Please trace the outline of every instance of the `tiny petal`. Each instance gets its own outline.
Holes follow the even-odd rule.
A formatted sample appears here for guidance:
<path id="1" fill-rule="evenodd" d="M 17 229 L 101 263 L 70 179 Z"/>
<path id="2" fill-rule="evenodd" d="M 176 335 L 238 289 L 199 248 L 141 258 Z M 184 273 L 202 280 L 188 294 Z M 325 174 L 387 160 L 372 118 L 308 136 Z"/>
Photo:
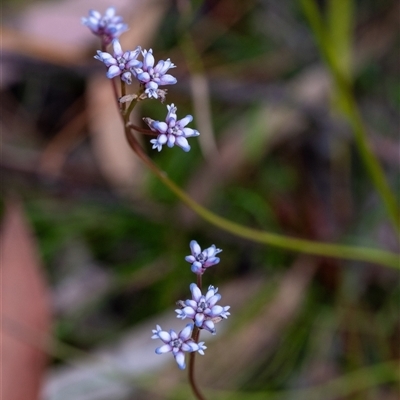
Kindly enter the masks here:
<path id="1" fill-rule="evenodd" d="M 145 83 L 146 83 L 150 81 L 150 76 L 148 72 L 141 72 L 137 74 L 137 78 L 140 82 Z"/>
<path id="2" fill-rule="evenodd" d="M 106 75 L 109 79 L 111 79 L 121 74 L 121 72 L 122 72 L 118 66 L 114 65 L 110 66 Z"/>
<path id="3" fill-rule="evenodd" d="M 200 133 L 196 130 L 190 128 L 186 128 L 186 126 L 183 130 L 184 134 L 186 138 L 191 137 L 196 137 L 200 135 Z"/>
<path id="4" fill-rule="evenodd" d="M 185 127 L 188 123 L 192 122 L 193 118 L 192 115 L 187 115 L 185 118 L 181 119 L 178 123 L 181 128 Z"/>
<path id="5" fill-rule="evenodd" d="M 113 46 L 114 54 L 119 57 L 123 55 L 123 53 L 121 45 L 118 39 L 114 39 L 112 45 L 113 43 Z"/>
<path id="6" fill-rule="evenodd" d="M 186 138 L 182 136 L 178 136 L 176 140 L 176 145 L 177 145 L 183 149 L 186 152 L 190 151 L 191 148 Z"/>
<path id="7" fill-rule="evenodd" d="M 199 301 L 202 296 L 202 295 L 201 291 L 197 285 L 198 284 L 193 283 L 190 285 L 190 289 L 192 294 L 193 301 L 194 299 L 197 303 Z"/>
<path id="8" fill-rule="evenodd" d="M 193 326 L 192 324 L 188 324 L 181 332 L 179 336 L 183 341 L 185 341 L 190 338 L 191 334 L 192 334 Z"/>
<path id="9" fill-rule="evenodd" d="M 144 50 L 143 53 L 144 60 L 143 61 L 143 68 L 146 69 L 150 68 L 154 66 L 154 57 L 152 53 L 152 49 L 147 50 L 149 51 Z"/>
<path id="10" fill-rule="evenodd" d="M 198 351 L 199 354 L 204 355 L 204 350 L 208 348 L 204 345 L 204 342 L 199 342 L 198 345 L 199 348 Z"/>
<path id="11" fill-rule="evenodd" d="M 154 121 L 152 125 L 152 128 L 154 128 L 154 130 L 160 132 L 160 133 L 164 133 L 167 132 L 168 128 L 168 125 L 164 122 Z M 166 139 L 164 143 L 167 141 Z"/>
<path id="12" fill-rule="evenodd" d="M 131 84 L 132 83 L 131 72 L 130 72 L 127 71 L 122 74 L 121 79 L 128 84 Z"/>
<path id="13" fill-rule="evenodd" d="M 208 299 L 208 301 L 206 297 L 207 302 L 211 308 L 212 307 L 221 299 L 221 296 L 218 294 L 215 295 L 211 297 L 212 298 Z"/>
<path id="14" fill-rule="evenodd" d="M 196 326 L 201 327 L 205 319 L 205 318 L 204 314 L 200 313 L 197 313 L 195 316 L 195 320 Z"/>
<path id="15" fill-rule="evenodd" d="M 114 7 L 110 7 L 106 10 L 105 14 L 108 18 L 112 18 L 115 14 L 115 9 Z"/>
<path id="16" fill-rule="evenodd" d="M 169 74 L 164 74 L 160 79 L 160 85 L 168 85 L 175 84 L 177 83 L 177 79 L 171 75 Z"/>
<path id="17" fill-rule="evenodd" d="M 202 265 L 207 268 L 208 267 L 219 263 L 220 262 L 220 258 L 216 257 L 211 257 L 213 258 L 208 258 L 206 262 Z"/>
<path id="18" fill-rule="evenodd" d="M 193 240 L 190 243 L 190 247 L 193 255 L 196 256 L 200 254 L 201 253 L 201 249 L 197 241 Z"/>
<path id="19" fill-rule="evenodd" d="M 186 366 L 185 361 L 184 353 L 183 352 L 179 352 L 175 355 L 175 359 L 178 365 L 181 370 L 185 369 Z"/>
<path id="20" fill-rule="evenodd" d="M 202 327 L 210 332 L 214 335 L 216 334 L 216 331 L 215 326 L 212 320 L 205 320 Z"/>
<path id="21" fill-rule="evenodd" d="M 192 263 L 196 261 L 195 257 L 191 255 L 190 256 L 186 256 L 185 259 L 187 262 Z"/>
<path id="22" fill-rule="evenodd" d="M 211 315 L 215 316 L 220 315 L 224 311 L 223 307 L 219 306 L 220 305 L 216 305 L 212 307 L 211 311 Z"/>
<path id="23" fill-rule="evenodd" d="M 156 354 L 164 354 L 168 352 L 170 352 L 172 351 L 172 347 L 169 344 L 165 344 L 165 345 L 159 347 L 155 350 Z"/>
<path id="24" fill-rule="evenodd" d="M 171 335 L 166 331 L 160 331 L 158 334 L 159 338 L 163 341 L 167 343 L 167 342 L 171 341 Z"/>

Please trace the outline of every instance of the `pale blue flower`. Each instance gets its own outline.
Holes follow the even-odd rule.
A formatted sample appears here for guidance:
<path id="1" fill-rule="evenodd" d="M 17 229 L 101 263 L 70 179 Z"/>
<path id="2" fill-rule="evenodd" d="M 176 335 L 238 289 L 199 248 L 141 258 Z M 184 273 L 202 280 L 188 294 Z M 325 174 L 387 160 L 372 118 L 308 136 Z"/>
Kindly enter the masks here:
<path id="1" fill-rule="evenodd" d="M 205 329 L 214 334 L 216 333 L 215 324 L 223 319 L 228 318 L 230 306 L 223 307 L 216 304 L 221 298 L 221 295 L 217 293 L 218 289 L 213 286 L 209 286 L 208 290 L 205 296 L 203 296 L 198 286 L 194 282 L 189 286 L 192 293 L 192 300 L 187 300 L 182 304 L 184 308 L 175 310 L 178 314 L 177 317 L 181 319 L 190 318 L 195 322 L 195 325 L 201 329 Z"/>
<path id="2" fill-rule="evenodd" d="M 219 263 L 220 259 L 214 256 L 223 250 L 217 248 L 213 245 L 203 251 L 201 249 L 197 241 L 193 240 L 190 242 L 191 254 L 190 256 L 186 256 L 185 259 L 188 262 L 192 264 L 191 269 L 194 273 L 198 275 L 202 275 L 208 267 Z"/>
<path id="3" fill-rule="evenodd" d="M 151 129 L 153 131 L 158 133 L 157 138 L 150 141 L 153 145 L 152 148 L 161 151 L 163 145 L 165 144 L 169 147 L 176 145 L 182 148 L 186 152 L 190 151 L 190 146 L 186 138 L 199 136 L 199 131 L 186 127 L 186 125 L 192 121 L 193 117 L 189 115 L 178 121 L 176 113 L 177 109 L 173 104 L 167 105 L 168 112 L 166 117 L 165 122 L 155 121 L 149 118 L 144 119 Z"/>
<path id="4" fill-rule="evenodd" d="M 152 330 L 153 334 L 152 339 L 160 339 L 165 343 L 154 351 L 158 354 L 163 354 L 171 351 L 180 369 L 184 369 L 186 365 L 184 352 L 192 352 L 196 351 L 202 355 L 204 355 L 204 350 L 207 348 L 203 342 L 196 343 L 191 337 L 194 325 L 189 323 L 184 329 L 177 333 L 173 330 L 168 331 L 163 331 L 159 325 L 157 325 L 155 330 Z"/>
<path id="5" fill-rule="evenodd" d="M 120 44 L 118 39 L 114 39 L 112 43 L 113 44 L 114 56 L 106 52 L 98 51 L 96 56 L 94 58 L 104 63 L 108 69 L 107 76 L 110 80 L 115 77 L 121 75 L 121 79 L 128 84 L 132 84 L 132 78 L 131 67 L 139 67 L 143 64 L 136 59 L 140 53 L 141 49 L 139 46 L 133 51 L 129 51 L 123 52 Z"/>
<path id="6" fill-rule="evenodd" d="M 112 40 L 117 38 L 124 32 L 128 30 L 128 26 L 123 22 L 123 18 L 115 15 L 115 7 L 109 7 L 103 16 L 101 13 L 95 10 L 89 10 L 89 17 L 81 17 L 82 24 L 86 25 L 95 35 L 100 36 L 105 44 L 109 44 Z"/>
<path id="7" fill-rule="evenodd" d="M 166 73 L 170 68 L 174 68 L 175 66 L 168 58 L 166 61 L 160 60 L 154 68 L 155 61 L 152 50 L 142 50 L 143 58 L 143 64 L 140 68 L 135 67 L 132 70 L 136 77 L 145 87 L 145 92 L 150 99 L 152 97 L 157 99 L 159 97 L 158 90 L 159 86 L 175 84 L 178 80 L 171 75 Z"/>

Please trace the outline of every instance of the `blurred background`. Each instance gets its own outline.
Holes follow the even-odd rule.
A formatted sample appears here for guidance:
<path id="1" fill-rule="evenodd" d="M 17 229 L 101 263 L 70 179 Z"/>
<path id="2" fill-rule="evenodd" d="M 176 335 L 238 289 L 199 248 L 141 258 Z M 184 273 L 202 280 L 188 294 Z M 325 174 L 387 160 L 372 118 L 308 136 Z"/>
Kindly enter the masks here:
<path id="1" fill-rule="evenodd" d="M 183 257 L 190 253 L 189 242 L 195 238 L 204 249 L 213 244 L 222 249 L 220 265 L 210 268 L 203 278 L 204 287 L 217 286 L 222 296 L 221 305 L 231 305 L 231 317 L 217 326 L 217 336 L 203 332 L 201 338 L 209 346 L 204 357 L 197 357 L 197 380 L 209 399 L 317 399 L 394 400 L 399 398 L 400 321 L 399 316 L 399 271 L 376 264 L 304 255 L 246 241 L 202 221 L 153 176 L 127 146 L 104 65 L 93 59 L 100 42 L 79 20 L 93 8 L 103 13 L 112 4 L 131 29 L 120 37 L 123 49 L 153 48 L 156 60 L 171 58 L 178 83 L 169 87 L 166 104 L 150 99 L 135 109 L 134 121 L 142 127 L 141 117 L 164 120 L 168 103 L 177 105 L 179 118 L 191 113 L 201 137 L 189 140 L 193 150 L 186 154 L 179 148 L 152 150 L 147 136 L 139 140 L 158 166 L 202 205 L 239 224 L 295 237 L 399 251 L 398 241 L 383 204 L 363 164 L 350 127 L 343 116 L 343 102 L 323 58 L 301 1 L 239 0 L 170 1 L 120 0 L 112 2 L 80 0 L 2 1 L 1 114 L 2 152 L 2 333 L 3 393 L 8 400 L 190 399 L 186 373 L 178 369 L 171 355 L 156 356 L 153 351 L 159 344 L 149 338 L 156 324 L 179 329 L 185 324 L 175 318 L 176 300 L 190 298 L 189 285 L 195 279 Z M 316 3 L 343 75 L 350 80 L 373 149 L 397 198 L 399 193 L 399 3 L 395 1 L 324 0 Z"/>

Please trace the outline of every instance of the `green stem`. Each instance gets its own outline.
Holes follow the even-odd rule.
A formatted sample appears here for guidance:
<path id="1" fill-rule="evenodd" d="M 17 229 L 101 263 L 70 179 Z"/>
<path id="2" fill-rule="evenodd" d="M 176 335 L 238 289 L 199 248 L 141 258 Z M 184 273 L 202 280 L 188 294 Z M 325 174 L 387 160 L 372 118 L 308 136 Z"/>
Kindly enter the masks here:
<path id="1" fill-rule="evenodd" d="M 125 134 L 129 144 L 132 149 L 158 178 L 162 182 L 184 203 L 198 215 L 211 224 L 237 236 L 257 242 L 285 249 L 314 255 L 354 260 L 370 262 L 380 264 L 400 270 L 400 259 L 398 255 L 384 250 L 326 243 L 317 242 L 303 239 L 293 238 L 278 234 L 245 227 L 224 218 L 212 212 L 201 205 L 194 200 L 172 181 L 170 180 L 165 172 L 161 171 L 145 153 L 136 139 L 131 133 L 129 127 L 125 127 Z"/>
<path id="2" fill-rule="evenodd" d="M 343 75 L 340 65 L 335 54 L 331 49 L 331 44 L 323 23 L 322 18 L 318 10 L 314 0 L 302 0 L 303 11 L 308 19 L 312 30 L 315 36 L 319 48 L 331 72 L 339 93 L 344 101 L 345 113 L 354 132 L 355 140 L 362 159 L 370 176 L 372 181 L 381 197 L 388 213 L 396 230 L 400 235 L 400 215 L 396 199 L 386 179 L 382 168 L 374 154 L 368 141 L 366 130 L 353 95 L 351 84 L 347 78 Z"/>

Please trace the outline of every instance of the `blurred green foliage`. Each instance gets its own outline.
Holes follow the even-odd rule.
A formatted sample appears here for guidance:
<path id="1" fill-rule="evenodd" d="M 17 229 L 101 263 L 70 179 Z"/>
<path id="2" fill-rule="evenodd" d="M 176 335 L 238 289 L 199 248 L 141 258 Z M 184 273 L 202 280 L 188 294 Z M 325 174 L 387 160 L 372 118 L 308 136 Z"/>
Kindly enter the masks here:
<path id="1" fill-rule="evenodd" d="M 399 250 L 383 206 L 378 200 L 347 125 L 337 115 L 337 103 L 327 100 L 310 106 L 292 95 L 294 85 L 304 72 L 322 64 L 309 27 L 298 2 L 260 1 L 242 15 L 234 14 L 244 10 L 241 2 L 220 2 L 238 19 L 233 22 L 214 11 L 212 1 L 196 1 L 188 31 L 198 47 L 211 88 L 212 123 L 218 142 L 244 121 L 246 141 L 237 151 L 248 156 L 231 179 L 212 189 L 206 207 L 229 219 L 247 226 L 314 240 L 343 242 Z M 153 176 L 146 179 L 140 200 L 116 195 L 101 179 L 86 187 L 59 190 L 17 172 L 5 182 L 23 193 L 27 213 L 32 223 L 51 284 L 56 287 L 66 277 L 60 266 L 63 251 L 75 240 L 84 244 L 92 258 L 111 277 L 109 287 L 96 298 L 67 314 L 56 316 L 54 335 L 61 340 L 89 350 L 144 320 L 167 309 L 173 310 L 176 299 L 187 297 L 188 286 L 194 279 L 184 258 L 189 252 L 189 241 L 195 239 L 204 247 L 214 243 L 223 250 L 220 266 L 210 269 L 209 277 L 217 287 L 253 273 L 267 282 L 263 289 L 231 317 L 233 327 L 239 329 L 251 323 L 261 308 L 273 300 L 285 273 L 290 270 L 297 256 L 284 250 L 250 243 L 198 221 L 185 224 L 179 220 L 179 200 Z M 236 380 L 237 388 L 259 399 L 271 391 L 286 391 L 331 379 L 346 379 L 357 388 L 359 380 L 351 378 L 359 369 L 376 384 L 354 394 L 338 389 L 342 382 L 331 384 L 338 395 L 330 398 L 379 400 L 389 391 L 396 394 L 392 366 L 365 372 L 365 368 L 399 358 L 399 312 L 400 290 L 398 273 L 362 263 L 319 259 L 316 273 L 306 291 L 304 303 L 297 314 L 277 337 L 274 349 L 259 356 Z M 398 146 L 396 135 L 400 103 L 398 70 L 393 67 L 399 37 L 355 71 L 352 64 L 359 27 L 377 23 L 384 24 L 395 2 L 331 1 L 318 2 L 334 45 L 329 51 L 340 59 L 341 72 L 354 79 L 354 92 L 366 123 L 376 140 L 388 138 Z M 178 105 L 178 117 L 193 113 L 185 57 L 179 49 L 181 16 L 172 5 L 161 26 L 153 48 L 155 53 L 174 54 L 173 62 L 182 64 L 180 89 L 169 88 L 168 102 Z M 146 150 L 171 179 L 184 188 L 192 184 L 202 165 L 207 162 L 197 141 L 192 139 L 190 156 L 175 148 L 156 153 L 146 144 Z M 257 118 L 266 104 L 291 106 L 300 111 L 305 121 L 294 137 L 282 138 Z M 400 188 L 398 167 L 381 152 L 379 158 L 398 197 Z M 166 105 L 151 101 L 143 103 L 141 114 L 163 121 L 166 114 Z M 40 82 L 33 93 L 27 93 L 29 81 L 15 87 L 11 90 L 22 104 L 29 95 L 41 97 Z M 54 102 L 41 98 L 42 115 L 63 115 L 62 103 L 54 113 Z M 332 149 L 335 140 L 350 157 L 334 159 Z M 218 84 L 226 76 L 237 88 L 227 94 Z M 211 20 L 214 31 L 198 35 L 199 23 Z M 48 131 L 37 134 L 39 144 L 52 139 Z M 327 368 L 321 379 L 314 377 L 319 366 Z M 66 85 L 76 85 L 77 94 L 82 90 L 83 82 L 72 83 L 67 79 Z M 83 143 L 82 149 L 90 154 L 89 143 Z M 269 134 L 277 143 L 264 141 Z M 290 57 L 281 56 L 282 48 Z M 55 93 L 67 93 L 60 87 Z M 21 140 L 31 143 L 31 136 Z M 266 20 L 260 27 L 260 16 Z"/>

